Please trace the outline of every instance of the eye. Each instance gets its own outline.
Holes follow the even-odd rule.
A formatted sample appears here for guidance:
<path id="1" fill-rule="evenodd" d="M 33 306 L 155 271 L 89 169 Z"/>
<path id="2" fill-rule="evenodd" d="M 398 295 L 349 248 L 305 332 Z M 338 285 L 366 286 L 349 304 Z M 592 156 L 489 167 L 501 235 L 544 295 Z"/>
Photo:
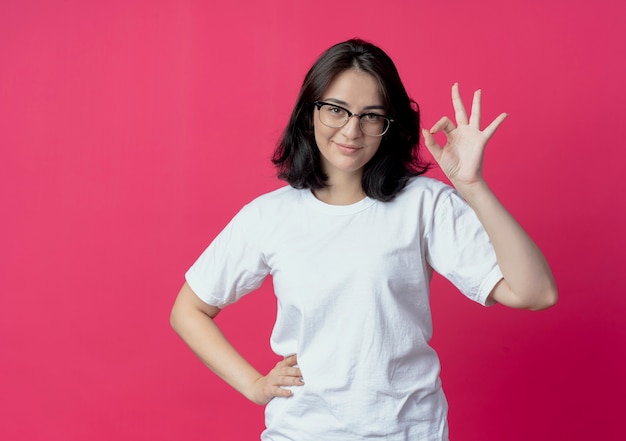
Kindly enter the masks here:
<path id="1" fill-rule="evenodd" d="M 343 108 L 334 106 L 327 106 L 327 108 L 328 112 L 329 112 L 336 116 L 341 116 L 345 114 L 345 110 Z"/>
<path id="2" fill-rule="evenodd" d="M 363 115 L 361 118 L 367 121 L 374 122 L 379 122 L 383 120 L 384 118 L 383 116 L 375 113 L 370 113 Z"/>

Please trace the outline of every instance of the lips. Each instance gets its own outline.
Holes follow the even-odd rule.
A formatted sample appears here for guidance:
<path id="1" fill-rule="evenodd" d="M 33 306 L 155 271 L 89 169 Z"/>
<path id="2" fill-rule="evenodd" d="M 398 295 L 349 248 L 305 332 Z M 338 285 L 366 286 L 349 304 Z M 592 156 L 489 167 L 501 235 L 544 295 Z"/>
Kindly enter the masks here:
<path id="1" fill-rule="evenodd" d="M 347 154 L 353 154 L 357 152 L 363 148 L 355 145 L 336 143 L 335 143 L 339 150 L 344 153 Z"/>

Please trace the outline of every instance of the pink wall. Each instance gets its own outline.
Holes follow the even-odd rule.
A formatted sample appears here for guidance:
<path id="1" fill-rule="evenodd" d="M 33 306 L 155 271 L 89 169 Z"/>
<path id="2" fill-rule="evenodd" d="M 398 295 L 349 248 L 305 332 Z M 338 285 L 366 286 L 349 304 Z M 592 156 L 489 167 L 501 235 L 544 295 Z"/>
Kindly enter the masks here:
<path id="1" fill-rule="evenodd" d="M 2 306 L 0 310 L 0 440 L 254 440 L 263 426 L 262 409 L 247 402 L 205 370 L 168 327 L 168 312 L 188 266 L 241 205 L 260 193 L 280 186 L 267 159 L 290 111 L 306 69 L 328 45 L 353 36 L 369 39 L 385 48 L 396 61 L 408 90 L 421 105 L 427 126 L 451 109 L 448 87 L 458 80 L 467 99 L 475 87 L 484 89 L 485 120 L 504 110 L 511 115 L 489 146 L 485 172 L 496 192 L 541 246 L 552 265 L 561 292 L 559 305 L 538 314 L 496 307 L 487 310 L 469 302 L 438 278 L 434 283 L 435 345 L 442 357 L 444 386 L 450 402 L 450 426 L 453 440 L 597 440 L 619 438 L 626 385 L 626 289 L 620 275 L 625 263 L 624 131 L 626 92 L 626 8 L 620 0 L 572 1 L 331 1 L 207 2 L 199 0 L 160 1 L 54 2 L 25 0 L 0 4 L 0 280 Z M 262 371 L 275 363 L 267 343 L 274 311 L 270 284 L 221 315 L 221 323 L 233 341 Z"/>

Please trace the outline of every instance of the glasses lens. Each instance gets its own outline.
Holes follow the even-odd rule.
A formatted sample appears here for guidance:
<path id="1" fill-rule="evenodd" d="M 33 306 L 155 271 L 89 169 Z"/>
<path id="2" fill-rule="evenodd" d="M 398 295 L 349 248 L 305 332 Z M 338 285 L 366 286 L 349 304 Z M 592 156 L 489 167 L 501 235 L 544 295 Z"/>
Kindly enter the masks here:
<path id="1" fill-rule="evenodd" d="M 325 125 L 335 128 L 342 127 L 347 121 L 349 117 L 347 111 L 340 107 L 325 104 L 320 107 L 319 116 L 321 122 Z"/>
<path id="2" fill-rule="evenodd" d="M 379 136 L 385 133 L 389 124 L 387 119 L 380 115 L 372 113 L 363 115 L 360 119 L 360 123 L 362 131 L 366 134 L 372 136 Z"/>
<path id="3" fill-rule="evenodd" d="M 341 107 L 328 104 L 322 104 L 319 109 L 319 118 L 321 123 L 329 127 L 336 128 L 343 127 L 348 121 L 350 116 L 347 110 Z M 388 119 L 381 115 L 374 113 L 370 113 L 358 116 L 359 119 L 360 127 L 362 132 L 370 136 L 381 136 L 386 132 L 389 126 L 389 122 Z"/>

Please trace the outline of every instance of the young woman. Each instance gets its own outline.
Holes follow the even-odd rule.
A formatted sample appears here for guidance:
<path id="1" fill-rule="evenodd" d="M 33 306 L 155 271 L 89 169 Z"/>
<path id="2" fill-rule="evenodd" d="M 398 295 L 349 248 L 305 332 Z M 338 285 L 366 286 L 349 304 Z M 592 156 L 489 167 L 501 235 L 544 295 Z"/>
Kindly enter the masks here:
<path id="1" fill-rule="evenodd" d="M 491 192 L 481 173 L 485 145 L 506 116 L 502 114 L 480 131 L 480 90 L 474 94 L 471 115 L 467 115 L 456 84 L 451 88 L 456 124 L 444 117 L 429 130 L 421 130 L 426 145 L 456 189 L 422 175 L 427 168 L 419 159 L 419 110 L 407 94 L 391 59 L 380 48 L 360 40 L 350 40 L 331 47 L 319 58 L 307 74 L 288 125 L 273 157 L 281 178 L 291 184 L 257 198 L 239 212 L 189 270 L 170 317 L 174 329 L 209 368 L 247 398 L 266 407 L 266 428 L 260 439 L 280 441 L 385 439 L 389 441 L 448 440 L 447 405 L 441 388 L 438 357 L 428 344 L 432 332 L 428 288 L 433 269 L 449 279 L 463 294 L 484 305 L 499 303 L 516 308 L 541 309 L 555 304 L 557 296 L 554 279 L 542 253 Z M 227 341 L 213 320 L 220 310 L 259 287 L 268 274 L 272 275 L 279 310 L 271 338 L 272 351 L 285 358 L 265 375 L 258 372 Z M 433 136 L 442 131 L 448 140 L 442 148 Z"/>

